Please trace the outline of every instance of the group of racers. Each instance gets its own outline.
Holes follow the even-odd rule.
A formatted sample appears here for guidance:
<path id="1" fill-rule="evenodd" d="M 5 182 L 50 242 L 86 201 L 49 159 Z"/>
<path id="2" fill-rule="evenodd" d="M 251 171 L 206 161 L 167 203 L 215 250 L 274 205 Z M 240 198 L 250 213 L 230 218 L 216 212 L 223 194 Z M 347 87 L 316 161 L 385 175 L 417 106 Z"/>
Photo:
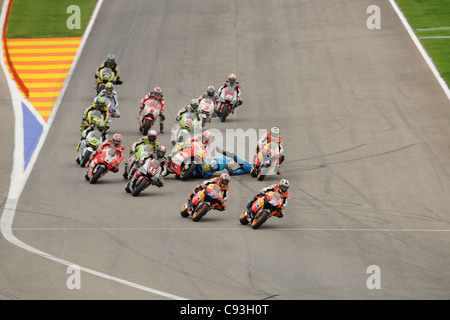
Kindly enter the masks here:
<path id="1" fill-rule="evenodd" d="M 103 90 L 99 91 L 92 104 L 84 110 L 80 128 L 82 132 L 80 141 L 77 146 L 77 152 L 81 142 L 91 130 L 97 130 L 101 132 L 103 141 L 92 154 L 90 159 L 86 166 L 87 168 L 97 154 L 106 148 L 113 148 L 118 155 L 119 163 L 123 160 L 125 151 L 122 134 L 115 132 L 111 139 L 107 139 L 110 128 L 111 118 L 119 118 L 118 99 L 114 86 L 122 84 L 123 80 L 119 75 L 114 55 L 109 55 L 104 63 L 96 69 L 95 78 L 98 79 L 100 71 L 104 68 L 109 68 L 115 73 L 115 79 L 105 85 Z M 187 198 L 189 204 L 188 213 L 192 211 L 192 199 L 195 194 L 213 184 L 219 185 L 224 203 L 227 199 L 230 186 L 231 176 L 250 173 L 254 170 L 252 164 L 232 152 L 216 148 L 217 152 L 225 157 L 232 159 L 239 167 L 232 169 L 225 160 L 225 166 L 220 166 L 218 160 L 213 158 L 205 167 L 203 177 L 211 176 L 215 172 L 226 169 L 220 176 L 205 180 L 194 188 Z M 164 177 L 171 173 L 170 164 L 171 155 L 167 156 L 167 148 L 159 143 L 156 130 L 150 129 L 147 134 L 131 145 L 130 156 L 135 158 L 139 147 L 143 145 L 150 146 L 149 151 L 134 161 L 133 167 L 127 167 L 129 160 L 125 165 L 124 178 L 127 178 L 127 188 L 131 178 L 142 164 L 149 159 L 158 159 L 161 166 L 161 177 L 155 185 L 159 187 L 164 186 Z M 174 117 L 177 122 L 184 113 L 191 113 L 199 117 L 198 109 L 202 99 L 209 99 L 213 102 L 215 109 L 215 115 L 217 115 L 217 102 L 222 91 L 229 86 L 236 88 L 238 100 L 237 106 L 242 105 L 241 86 L 235 74 L 229 74 L 226 81 L 224 81 L 217 92 L 214 86 L 208 86 L 206 91 L 197 98 L 192 99 L 189 105 L 182 107 Z M 272 184 L 260 190 L 247 204 L 246 209 L 248 214 L 252 214 L 251 207 L 258 197 L 263 197 L 269 192 L 278 192 L 282 200 L 281 207 L 276 216 L 281 218 L 285 207 L 290 199 L 289 184 L 288 179 L 281 179 L 279 183 Z M 280 175 L 279 167 L 284 161 L 284 152 L 283 141 L 278 127 L 272 127 L 268 133 L 261 137 L 257 144 L 256 153 L 267 145 L 273 142 L 278 145 L 280 157 L 279 156 L 277 174 Z M 157 86 L 140 100 L 140 113 L 149 99 L 157 100 L 160 106 L 159 119 L 160 133 L 164 133 L 166 101 L 161 87 Z M 202 146 L 208 151 L 213 136 L 210 131 L 204 129 L 200 137 L 191 137 L 188 142 L 201 142 Z M 102 119 L 89 124 L 89 113 L 94 110 L 99 110 L 102 115 Z M 227 206 L 223 203 L 219 210 L 224 210 Z M 110 171 L 118 173 L 118 166 Z"/>

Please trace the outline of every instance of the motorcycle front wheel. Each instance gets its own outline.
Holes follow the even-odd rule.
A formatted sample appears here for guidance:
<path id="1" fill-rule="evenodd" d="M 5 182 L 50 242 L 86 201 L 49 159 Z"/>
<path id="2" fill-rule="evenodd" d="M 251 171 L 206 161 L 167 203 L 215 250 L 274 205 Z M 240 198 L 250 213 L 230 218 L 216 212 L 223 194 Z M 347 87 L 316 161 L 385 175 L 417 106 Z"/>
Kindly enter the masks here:
<path id="1" fill-rule="evenodd" d="M 195 222 L 197 222 L 209 211 L 210 207 L 207 203 L 202 203 L 198 209 L 196 208 L 192 217 L 192 220 Z"/>
<path id="2" fill-rule="evenodd" d="M 103 166 L 99 166 L 95 172 L 90 180 L 90 181 L 91 184 L 95 184 L 102 175 L 104 173 L 105 169 Z"/>
<path id="3" fill-rule="evenodd" d="M 135 187 L 132 191 L 132 195 L 134 196 L 138 196 L 145 188 L 147 184 L 147 180 L 146 179 L 142 179 Z"/>
<path id="4" fill-rule="evenodd" d="M 269 215 L 269 213 L 265 210 L 261 210 L 257 212 L 253 220 L 251 225 L 253 229 L 258 229 L 267 219 Z"/>

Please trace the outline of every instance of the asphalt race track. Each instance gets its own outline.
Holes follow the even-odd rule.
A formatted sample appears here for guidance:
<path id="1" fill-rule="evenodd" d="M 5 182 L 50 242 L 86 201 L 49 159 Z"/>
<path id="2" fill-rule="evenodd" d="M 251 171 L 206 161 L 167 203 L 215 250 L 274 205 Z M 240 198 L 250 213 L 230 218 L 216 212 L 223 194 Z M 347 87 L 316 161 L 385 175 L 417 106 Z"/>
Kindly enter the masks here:
<path id="1" fill-rule="evenodd" d="M 375 2 L 367 0 L 301 1 L 297 0 L 263 1 L 129 1 L 109 0 L 103 4 L 45 143 L 20 199 L 13 223 L 13 234 L 29 246 L 88 269 L 135 284 L 126 284 L 85 272 L 81 272 L 81 289 L 67 289 L 67 266 L 29 252 L 0 238 L 0 299 L 172 299 L 171 295 L 185 299 L 292 300 L 315 299 L 450 299 L 450 143 L 450 102 L 388 1 L 375 1 L 381 10 L 381 30 L 368 30 L 366 9 Z M 109 173 L 92 186 L 84 178 L 85 170 L 76 165 L 75 158 L 82 112 L 94 97 L 94 70 L 111 53 L 115 54 L 125 83 L 117 87 L 122 117 L 113 121 L 111 131 L 122 133 L 127 150 L 140 136 L 136 119 L 139 100 L 154 86 L 162 86 L 167 100 L 166 133 L 159 135 L 159 142 L 170 146 L 170 129 L 177 111 L 212 85 L 218 88 L 230 73 L 236 73 L 242 86 L 244 104 L 224 124 L 215 119 L 208 127 L 218 129 L 267 129 L 278 125 L 285 142 L 286 157 L 281 176 L 271 176 L 261 183 L 249 175 L 233 177 L 226 212 L 209 212 L 198 224 L 181 217 L 179 211 L 186 197 L 201 180 L 179 181 L 167 176 L 164 188 L 151 187 L 135 198 L 124 191 L 123 164 L 118 174 Z M 283 219 L 272 218 L 258 230 L 239 224 L 239 216 L 248 200 L 264 186 L 278 182 L 282 176 L 290 181 L 291 198 Z M 7 195 L 13 146 L 12 109 L 5 80 L 1 78 L 2 208 Z M 369 266 L 378 266 L 380 288 L 368 289 Z M 142 291 L 136 284 L 159 292 Z"/>

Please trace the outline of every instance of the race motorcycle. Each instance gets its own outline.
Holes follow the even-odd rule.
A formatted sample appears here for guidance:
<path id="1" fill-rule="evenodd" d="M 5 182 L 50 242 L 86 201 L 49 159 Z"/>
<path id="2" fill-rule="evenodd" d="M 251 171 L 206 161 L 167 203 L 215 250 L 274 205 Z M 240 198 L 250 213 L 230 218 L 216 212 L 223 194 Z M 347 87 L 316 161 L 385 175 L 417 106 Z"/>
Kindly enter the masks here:
<path id="1" fill-rule="evenodd" d="M 175 146 L 176 151 L 171 154 L 170 159 L 169 167 L 171 171 L 175 174 L 176 179 L 186 180 L 193 177 L 195 169 L 201 167 L 202 164 L 207 157 L 207 152 L 202 148 L 202 144 L 194 141 L 195 142 L 182 143 Z"/>
<path id="2" fill-rule="evenodd" d="M 104 120 L 106 123 L 106 129 L 108 130 L 110 126 L 111 120 L 111 119 L 108 113 L 105 115 L 99 110 L 97 110 L 93 109 L 88 112 L 85 119 L 82 122 L 82 127 L 81 129 L 82 131 L 101 120 Z"/>
<path id="3" fill-rule="evenodd" d="M 266 175 L 271 174 L 276 174 L 279 167 L 279 163 L 280 153 L 278 152 L 279 148 L 279 144 L 271 142 L 273 143 L 267 144 L 254 155 L 252 163 L 252 167 L 250 172 L 253 177 L 257 177 L 258 181 L 263 181 Z"/>
<path id="4" fill-rule="evenodd" d="M 268 220 L 271 216 L 280 214 L 282 210 L 282 200 L 281 196 L 278 192 L 270 191 L 265 195 L 256 199 L 251 208 L 251 213 L 247 209 L 240 215 L 240 223 L 244 225 L 250 224 L 253 229 L 257 229 Z"/>
<path id="5" fill-rule="evenodd" d="M 123 176 L 125 179 L 129 179 L 129 174 L 134 166 L 138 160 L 146 156 L 148 156 L 154 151 L 152 146 L 150 145 L 149 145 L 142 144 L 138 146 L 137 151 L 133 154 L 130 155 L 125 165 Z"/>
<path id="6" fill-rule="evenodd" d="M 105 89 L 106 84 L 110 82 L 114 84 L 118 83 L 117 82 L 117 78 L 114 72 L 109 68 L 105 68 L 101 69 L 97 76 L 96 81 L 96 87 L 97 95 L 104 89 Z"/>
<path id="7" fill-rule="evenodd" d="M 202 120 L 202 128 L 206 123 L 210 123 L 215 111 L 214 102 L 210 99 L 201 99 L 198 108 L 200 116 Z"/>
<path id="8" fill-rule="evenodd" d="M 161 171 L 160 161 L 156 159 L 148 158 L 135 172 L 132 177 L 131 176 L 126 185 L 125 189 L 127 193 L 132 193 L 133 196 L 137 196 L 150 185 L 154 185 L 158 187 L 163 187 L 164 185 L 163 177 Z"/>
<path id="9" fill-rule="evenodd" d="M 204 216 L 212 209 L 220 210 L 221 211 L 225 210 L 225 205 L 223 202 L 223 198 L 222 191 L 217 184 L 210 184 L 204 189 L 198 192 L 193 196 L 191 201 L 187 200 L 180 211 L 181 217 L 185 217 L 192 216 L 192 221 L 197 222 Z"/>
<path id="10" fill-rule="evenodd" d="M 85 175 L 86 180 L 90 181 L 91 184 L 94 184 L 109 171 L 117 172 L 121 160 L 118 153 L 112 148 L 105 148 L 100 152 L 96 154 L 89 164 L 85 165 L 89 168 L 88 169 Z"/>
<path id="11" fill-rule="evenodd" d="M 229 86 L 231 87 L 226 87 L 221 93 L 218 100 L 217 107 L 217 113 L 221 121 L 221 122 L 225 122 L 226 118 L 228 117 L 230 113 L 234 113 L 234 109 L 236 108 L 238 101 L 238 92 L 236 88 Z"/>
<path id="12" fill-rule="evenodd" d="M 201 125 L 196 115 L 190 112 L 186 112 L 181 115 L 181 119 L 175 123 L 171 130 L 171 142 L 173 146 L 179 143 L 187 142 L 191 136 L 191 133 L 197 128 L 201 131 Z"/>
<path id="13" fill-rule="evenodd" d="M 81 140 L 77 154 L 76 161 L 81 167 L 85 167 L 86 164 L 89 160 L 92 154 L 98 147 L 103 141 L 102 134 L 98 129 L 94 129 L 87 134 L 85 138 Z"/>
<path id="14" fill-rule="evenodd" d="M 150 99 L 146 101 L 144 106 L 140 112 L 138 116 L 139 124 L 139 130 L 142 134 L 142 135 L 146 136 L 153 125 L 157 117 L 159 116 L 161 108 L 161 104 L 156 100 L 152 99 Z"/>

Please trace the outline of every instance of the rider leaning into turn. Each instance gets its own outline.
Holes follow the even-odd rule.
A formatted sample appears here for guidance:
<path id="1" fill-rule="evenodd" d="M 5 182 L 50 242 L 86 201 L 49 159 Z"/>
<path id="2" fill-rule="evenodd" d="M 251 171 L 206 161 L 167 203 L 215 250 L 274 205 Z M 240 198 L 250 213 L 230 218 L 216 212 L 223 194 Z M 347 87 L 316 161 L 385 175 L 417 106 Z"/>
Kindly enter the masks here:
<path id="1" fill-rule="evenodd" d="M 211 179 L 203 181 L 202 183 L 197 186 L 194 190 L 188 197 L 188 202 L 190 205 L 188 206 L 188 210 L 191 211 L 192 203 L 192 199 L 194 195 L 200 191 L 205 189 L 211 184 L 215 184 L 219 186 L 222 192 L 222 201 L 224 202 L 228 199 L 228 195 L 230 187 L 229 184 L 231 180 L 231 177 L 226 173 L 222 173 L 219 177 L 215 177 Z M 221 211 L 222 211 L 226 209 L 226 204 L 222 202 L 222 205 L 220 209 L 217 209 Z"/>
<path id="2" fill-rule="evenodd" d="M 122 135 L 119 133 L 115 133 L 111 139 L 104 142 L 98 147 L 98 149 L 93 152 L 89 161 L 86 165 L 86 167 L 88 167 L 91 161 L 95 158 L 96 154 L 100 153 L 104 150 L 102 149 L 110 148 L 114 149 L 118 154 L 119 158 L 118 162 L 120 163 L 123 159 L 124 153 L 124 147 L 122 143 Z M 120 171 L 119 170 L 119 166 L 115 167 L 110 171 L 116 172 Z"/>
<path id="3" fill-rule="evenodd" d="M 136 164 L 132 168 L 129 177 L 131 177 L 134 175 L 135 171 L 149 159 L 155 159 L 159 161 L 160 162 L 161 172 L 161 178 L 156 186 L 160 187 L 164 186 L 164 181 L 163 183 L 162 177 L 166 176 L 168 173 L 167 169 L 168 169 L 169 162 L 167 157 L 165 156 L 166 154 L 166 149 L 165 147 L 161 145 L 153 152 L 139 159 Z"/>
<path id="4" fill-rule="evenodd" d="M 285 179 L 281 179 L 279 183 L 280 184 L 274 184 L 266 187 L 260 190 L 258 194 L 255 195 L 253 199 L 248 202 L 247 207 L 247 213 L 251 213 L 252 212 L 251 208 L 253 204 L 257 199 L 257 198 L 264 197 L 268 192 L 272 191 L 277 192 L 281 195 L 282 203 L 280 212 L 275 215 L 281 219 L 284 215 L 283 211 L 288 202 L 290 198 L 290 192 L 288 191 L 289 187 L 289 181 Z"/>
<path id="5" fill-rule="evenodd" d="M 155 87 L 152 91 L 148 93 L 141 99 L 140 104 L 140 113 L 143 109 L 146 101 L 151 99 L 156 100 L 161 104 L 160 115 L 159 113 L 160 129 L 160 133 L 164 133 L 164 122 L 165 118 L 164 111 L 166 106 L 165 97 L 164 97 L 162 89 L 159 87 Z"/>
<path id="6" fill-rule="evenodd" d="M 153 129 L 148 131 L 148 135 L 141 138 L 138 141 L 134 142 L 132 146 L 130 151 L 130 155 L 134 155 L 138 150 L 138 148 L 141 144 L 148 145 L 152 146 L 154 152 L 158 147 L 159 146 L 159 142 L 157 139 L 157 132 Z"/>
<path id="7" fill-rule="evenodd" d="M 87 116 L 90 111 L 94 110 L 98 110 L 102 113 L 103 117 L 103 119 L 106 119 L 108 115 L 108 108 L 106 105 L 106 99 L 103 97 L 96 97 L 95 102 L 85 109 L 82 119 L 80 130 L 81 131 L 85 130 L 89 125 L 87 121 Z M 108 130 L 109 127 L 109 123 L 110 122 L 106 121 L 106 126 Z"/>
<path id="8" fill-rule="evenodd" d="M 103 68 L 110 68 L 114 73 L 116 77 L 116 82 L 113 84 L 117 84 L 119 85 L 123 83 L 123 79 L 119 77 L 119 72 L 117 69 L 118 66 L 115 60 L 115 56 L 111 54 L 109 56 L 108 54 L 107 60 L 101 65 L 97 68 L 95 76 L 96 80 L 99 76 L 100 72 Z"/>

